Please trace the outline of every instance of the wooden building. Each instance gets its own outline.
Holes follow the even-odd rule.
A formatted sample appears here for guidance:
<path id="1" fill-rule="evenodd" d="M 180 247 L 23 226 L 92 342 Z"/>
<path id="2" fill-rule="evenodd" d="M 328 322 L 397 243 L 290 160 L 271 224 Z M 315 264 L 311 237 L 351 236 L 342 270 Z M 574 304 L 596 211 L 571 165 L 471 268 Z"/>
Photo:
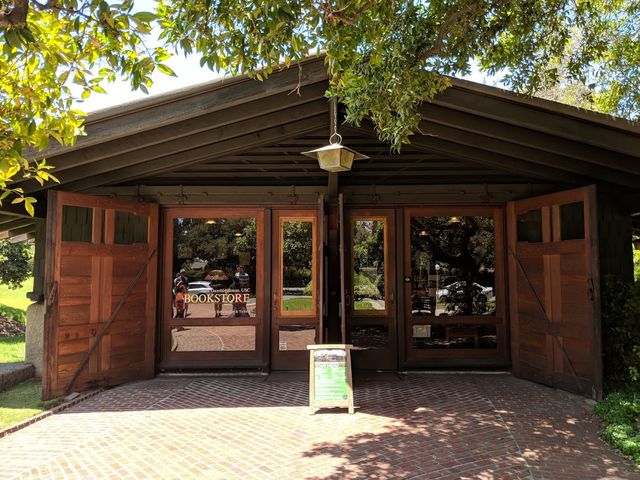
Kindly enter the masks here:
<path id="1" fill-rule="evenodd" d="M 598 398 L 602 388 L 600 280 L 608 275 L 631 279 L 631 215 L 640 209 L 640 126 L 626 121 L 461 80 L 422 108 L 421 132 L 397 154 L 378 141 L 371 124 L 338 126 L 345 144 L 370 158 L 354 162 L 351 172 L 329 173 L 301 153 L 326 144 L 331 130 L 331 104 L 324 96 L 328 84 L 322 59 L 314 59 L 259 82 L 242 77 L 223 80 L 95 113 L 87 121 L 87 135 L 70 148 L 52 148 L 47 153 L 60 185 L 18 184 L 38 199 L 35 221 L 6 205 L 0 221 L 5 236 L 35 235 L 37 254 L 33 300 L 45 304 L 43 385 L 45 397 L 98 385 L 112 385 L 166 371 L 291 370 L 306 368 L 307 343 L 352 342 L 356 370 L 510 369 L 518 376 Z"/>

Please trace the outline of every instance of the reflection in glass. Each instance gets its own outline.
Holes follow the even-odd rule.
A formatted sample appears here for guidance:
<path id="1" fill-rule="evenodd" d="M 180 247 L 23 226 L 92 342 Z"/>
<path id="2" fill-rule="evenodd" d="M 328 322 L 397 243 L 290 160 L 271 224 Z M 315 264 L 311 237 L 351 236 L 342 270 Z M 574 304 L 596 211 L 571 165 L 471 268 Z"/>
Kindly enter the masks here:
<path id="1" fill-rule="evenodd" d="M 413 325 L 413 336 L 412 349 L 497 349 L 496 336 L 496 325 L 462 325 Z"/>
<path id="2" fill-rule="evenodd" d="M 312 326 L 304 325 L 283 325 L 279 327 L 279 351 L 296 351 L 307 350 L 307 345 L 311 345 L 315 344 L 316 329 Z"/>
<path id="3" fill-rule="evenodd" d="M 431 316 L 448 315 L 494 315 L 496 306 L 495 288 L 494 224 L 491 216 L 463 216 L 451 217 L 441 216 L 439 217 L 412 217 L 410 234 L 411 250 L 411 292 L 412 314 L 416 316 L 427 315 Z"/>
<path id="4" fill-rule="evenodd" d="M 62 216 L 61 237 L 62 241 L 85 242 L 92 242 L 93 224 L 93 208 L 63 205 L 62 210 Z"/>
<path id="5" fill-rule="evenodd" d="M 351 342 L 356 348 L 363 349 L 383 349 L 388 348 L 389 342 L 389 328 L 385 325 L 354 325 L 351 329 Z"/>
<path id="6" fill-rule="evenodd" d="M 378 220 L 354 220 L 353 225 L 352 254 L 354 310 L 363 311 L 371 310 L 376 311 L 385 311 L 385 291 L 384 258 L 385 224 L 384 219 Z"/>
<path id="7" fill-rule="evenodd" d="M 175 276 L 172 285 L 173 299 L 173 318 L 256 317 L 256 218 L 218 218 L 212 219 L 190 218 L 176 218 L 174 222 L 173 268 Z"/>
<path id="8" fill-rule="evenodd" d="M 255 326 L 241 325 L 243 326 L 184 326 L 176 327 L 171 330 L 171 351 L 181 352 L 196 351 L 255 351 Z"/>
<path id="9" fill-rule="evenodd" d="M 281 281 L 282 301 L 281 308 L 282 312 L 296 313 L 301 312 L 310 312 L 314 311 L 313 298 L 313 222 L 304 220 L 282 221 L 281 229 L 282 241 L 282 277 Z"/>
<path id="10" fill-rule="evenodd" d="M 517 238 L 519 242 L 539 243 L 543 241 L 542 226 L 542 209 L 536 209 L 517 215 Z"/>

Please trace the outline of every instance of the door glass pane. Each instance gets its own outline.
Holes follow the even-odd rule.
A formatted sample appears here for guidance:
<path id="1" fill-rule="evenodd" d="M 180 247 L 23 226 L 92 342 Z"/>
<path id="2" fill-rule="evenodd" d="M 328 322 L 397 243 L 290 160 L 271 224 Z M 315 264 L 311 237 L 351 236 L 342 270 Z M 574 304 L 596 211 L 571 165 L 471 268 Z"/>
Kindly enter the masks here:
<path id="1" fill-rule="evenodd" d="M 384 349 L 389 347 L 389 327 L 386 325 L 358 325 L 351 328 L 351 341 L 354 346 L 361 349 Z"/>
<path id="2" fill-rule="evenodd" d="M 85 242 L 92 242 L 93 218 L 93 208 L 63 205 L 62 210 L 62 218 L 61 236 L 62 241 Z"/>
<path id="3" fill-rule="evenodd" d="M 279 336 L 278 338 L 279 342 L 278 351 L 298 351 L 307 350 L 307 345 L 311 345 L 315 344 L 316 329 L 312 326 L 306 325 L 281 325 L 278 330 Z"/>
<path id="4" fill-rule="evenodd" d="M 426 324 L 424 325 L 413 325 L 412 346 L 413 349 L 497 349 L 496 334 L 496 325 L 437 325 Z"/>
<path id="5" fill-rule="evenodd" d="M 240 326 L 182 326 L 176 327 L 171 330 L 171 351 L 181 352 L 196 351 L 254 351 L 255 347 L 256 327 L 251 325 L 242 325 Z"/>
<path id="6" fill-rule="evenodd" d="M 495 239 L 493 218 L 489 216 L 449 216 L 427 217 L 411 217 L 410 243 L 411 257 L 411 312 L 415 316 L 495 315 L 496 304 L 495 295 L 495 256 L 494 251 Z"/>
<path id="7" fill-rule="evenodd" d="M 131 212 L 115 211 L 114 240 L 114 244 L 124 244 L 147 243 L 148 239 L 149 219 L 148 215 L 137 215 Z"/>
<path id="8" fill-rule="evenodd" d="M 354 302 L 353 307 L 354 311 L 385 311 L 385 270 L 384 259 L 385 247 L 385 219 L 358 219 L 353 221 L 352 256 L 352 289 Z"/>
<path id="9" fill-rule="evenodd" d="M 281 223 L 282 264 L 281 271 L 281 310 L 283 314 L 309 313 L 314 311 L 314 287 L 313 282 L 314 274 L 313 267 L 314 263 L 313 234 L 313 222 L 308 220 L 286 220 Z"/>
<path id="10" fill-rule="evenodd" d="M 174 222 L 173 266 L 174 278 L 171 288 L 173 293 L 173 318 L 204 318 L 255 317 L 257 309 L 256 302 L 256 218 L 176 218 Z"/>
<path id="11" fill-rule="evenodd" d="M 517 216 L 517 238 L 519 242 L 539 243 L 542 242 L 542 209 L 536 209 L 524 213 Z"/>
<path id="12" fill-rule="evenodd" d="M 583 202 L 576 202 L 574 203 L 561 205 L 559 208 L 560 218 L 560 236 L 561 240 L 585 239 L 584 212 L 584 206 Z"/>

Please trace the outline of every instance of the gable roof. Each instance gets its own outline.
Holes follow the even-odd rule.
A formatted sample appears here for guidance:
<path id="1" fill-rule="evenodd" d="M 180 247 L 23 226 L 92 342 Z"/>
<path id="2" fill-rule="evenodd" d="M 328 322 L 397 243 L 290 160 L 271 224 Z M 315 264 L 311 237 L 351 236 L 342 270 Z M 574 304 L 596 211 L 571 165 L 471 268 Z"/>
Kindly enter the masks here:
<path id="1" fill-rule="evenodd" d="M 328 81 L 323 57 L 316 57 L 275 73 L 262 82 L 243 77 L 226 78 L 96 112 L 86 119 L 86 134 L 73 147 L 51 147 L 44 153 L 62 184 L 45 186 L 71 191 L 90 192 L 98 187 L 132 185 L 228 185 L 232 180 L 234 185 L 327 185 L 327 174 L 300 152 L 326 143 L 329 131 L 329 103 L 325 97 Z M 379 142 L 372 124 L 366 122 L 359 127 L 340 125 L 344 141 L 372 158 L 356 163 L 352 171 L 341 175 L 341 183 L 348 185 L 386 185 L 453 183 L 541 183 L 573 185 L 604 182 L 627 190 L 640 190 L 640 124 L 459 79 L 451 79 L 452 87 L 421 107 L 423 119 L 419 131 L 399 155 L 390 152 L 388 146 Z M 14 185 L 39 198 L 41 215 L 45 189 L 32 182 L 20 182 Z M 0 230 L 23 231 L 25 220 L 0 216 Z"/>

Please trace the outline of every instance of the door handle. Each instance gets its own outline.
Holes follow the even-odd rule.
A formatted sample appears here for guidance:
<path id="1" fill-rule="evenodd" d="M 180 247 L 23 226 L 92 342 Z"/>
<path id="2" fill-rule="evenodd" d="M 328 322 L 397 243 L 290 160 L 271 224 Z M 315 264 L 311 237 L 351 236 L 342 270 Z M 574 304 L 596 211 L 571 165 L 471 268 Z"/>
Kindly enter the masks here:
<path id="1" fill-rule="evenodd" d="M 393 291 L 389 293 L 389 303 L 392 305 L 394 303 L 395 299 L 395 294 Z"/>
<path id="2" fill-rule="evenodd" d="M 351 304 L 351 299 L 349 293 L 346 293 L 345 296 L 345 303 L 348 308 Z"/>

